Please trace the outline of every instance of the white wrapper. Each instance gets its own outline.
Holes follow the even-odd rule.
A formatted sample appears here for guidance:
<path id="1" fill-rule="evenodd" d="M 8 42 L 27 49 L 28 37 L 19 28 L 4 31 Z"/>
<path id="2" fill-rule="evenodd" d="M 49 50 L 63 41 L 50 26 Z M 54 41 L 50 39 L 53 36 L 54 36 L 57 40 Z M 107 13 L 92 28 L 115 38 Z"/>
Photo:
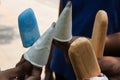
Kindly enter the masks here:
<path id="1" fill-rule="evenodd" d="M 101 76 L 99 77 L 94 77 L 87 79 L 84 80 L 110 80 L 106 77 L 108 76 L 105 76 L 105 75 L 101 73 Z"/>
<path id="2" fill-rule="evenodd" d="M 24 58 L 30 62 L 32 64 L 38 67 L 44 67 L 42 66 L 46 65 L 47 61 L 48 61 L 48 57 L 50 52 L 51 44 L 53 39 L 55 27 L 54 28 L 55 24 L 56 23 L 52 24 L 52 26 L 41 36 L 29 50 L 24 54 Z"/>
<path id="3" fill-rule="evenodd" d="M 63 10 L 56 23 L 55 29 L 56 27 L 55 32 L 54 39 L 60 41 L 60 42 L 64 42 L 68 41 L 72 39 L 72 5 L 70 1 L 69 1 L 66 6 Z"/>

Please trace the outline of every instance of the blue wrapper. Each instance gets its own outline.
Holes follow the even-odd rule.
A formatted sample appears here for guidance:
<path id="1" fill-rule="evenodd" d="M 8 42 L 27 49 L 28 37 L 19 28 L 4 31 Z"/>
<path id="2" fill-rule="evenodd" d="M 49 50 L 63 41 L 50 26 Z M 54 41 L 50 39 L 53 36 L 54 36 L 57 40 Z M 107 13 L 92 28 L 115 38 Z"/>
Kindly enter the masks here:
<path id="1" fill-rule="evenodd" d="M 18 22 L 19 30 L 22 42 L 23 46 L 26 48 L 32 46 L 40 36 L 40 35 L 37 22 L 35 15 L 32 9 L 30 8 L 29 8 L 25 10 L 18 16 Z"/>

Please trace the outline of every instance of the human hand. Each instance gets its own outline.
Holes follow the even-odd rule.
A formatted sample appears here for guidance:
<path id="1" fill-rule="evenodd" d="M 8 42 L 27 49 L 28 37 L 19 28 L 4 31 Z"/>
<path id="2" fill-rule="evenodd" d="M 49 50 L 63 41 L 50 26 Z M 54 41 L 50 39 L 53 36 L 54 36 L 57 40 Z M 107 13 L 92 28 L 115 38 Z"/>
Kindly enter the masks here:
<path id="1" fill-rule="evenodd" d="M 67 42 L 62 42 L 55 40 L 53 40 L 53 44 L 62 50 L 63 50 L 65 56 L 66 62 L 70 64 L 70 60 L 68 54 L 68 50 L 70 46 L 71 43 L 79 37 L 80 36 L 73 36 L 71 40 Z"/>
<path id="2" fill-rule="evenodd" d="M 108 56 L 104 57 L 100 59 L 98 59 L 99 64 L 102 72 L 103 73 L 110 79 L 108 80 L 120 80 L 120 57 L 113 57 Z"/>
<path id="3" fill-rule="evenodd" d="M 0 80 L 40 80 L 40 76 L 42 71 L 42 68 L 39 68 L 34 66 L 27 61 L 22 57 L 20 61 L 16 66 L 17 67 L 13 68 L 3 71 L 0 72 Z"/>
<path id="4" fill-rule="evenodd" d="M 19 74 L 18 72 L 19 72 L 18 68 L 12 68 L 4 71 L 0 71 L 0 80 L 16 80 L 16 76 L 20 75 Z"/>
<path id="5" fill-rule="evenodd" d="M 80 36 L 73 36 L 71 40 L 67 42 L 61 42 L 54 39 L 53 42 L 53 44 L 61 49 L 65 52 L 67 52 L 69 48 L 71 43 L 79 37 Z"/>
<path id="6" fill-rule="evenodd" d="M 119 42 L 120 36 L 120 32 L 116 32 L 118 33 L 114 33 L 107 36 L 105 42 L 105 47 L 104 51 L 106 56 L 109 56 L 107 55 L 112 56 L 119 56 L 119 54 L 112 54 L 115 53 L 120 53 L 120 40 Z"/>
<path id="7" fill-rule="evenodd" d="M 24 65 L 28 64 L 29 63 L 24 61 L 26 60 L 23 60 L 25 63 L 21 65 L 19 64 L 17 65 L 20 65 L 14 68 L 8 69 L 0 72 L 0 80 L 18 80 L 17 77 L 21 75 L 23 75 L 24 69 Z M 22 60 L 20 61 L 22 62 Z M 28 66 L 30 66 L 29 64 Z M 22 59 L 23 59 L 23 58 L 22 57 Z"/>
<path id="8" fill-rule="evenodd" d="M 17 80 L 40 80 L 41 79 L 40 75 L 41 77 L 42 68 L 39 68 L 31 64 L 31 63 L 24 59 L 23 55 L 21 59 L 22 60 L 20 60 L 16 66 L 16 67 L 20 68 L 21 71 L 19 72 L 22 73 L 17 76 Z"/>

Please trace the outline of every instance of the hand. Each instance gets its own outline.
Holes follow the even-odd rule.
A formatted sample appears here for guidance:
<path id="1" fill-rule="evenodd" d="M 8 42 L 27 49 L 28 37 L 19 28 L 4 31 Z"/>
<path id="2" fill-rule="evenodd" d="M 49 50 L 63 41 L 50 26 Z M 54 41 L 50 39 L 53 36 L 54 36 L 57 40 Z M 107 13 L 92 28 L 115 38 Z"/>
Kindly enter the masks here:
<path id="1" fill-rule="evenodd" d="M 71 43 L 78 38 L 78 36 L 74 36 L 70 41 L 66 42 L 62 42 L 55 40 L 53 40 L 53 44 L 62 50 L 63 50 L 65 56 L 66 62 L 70 64 L 70 60 L 68 54 L 68 50 L 70 46 Z"/>
<path id="2" fill-rule="evenodd" d="M 42 71 L 42 68 L 39 68 L 34 66 L 27 61 L 22 57 L 20 61 L 16 66 L 15 68 L 10 69 L 3 71 L 0 72 L 0 80 L 40 80 L 40 76 Z"/>
<path id="3" fill-rule="evenodd" d="M 16 67 L 20 68 L 21 71 L 19 72 L 22 73 L 17 76 L 17 80 L 40 80 L 41 72 L 42 72 L 42 68 L 38 68 L 38 67 L 32 65 L 31 63 L 24 59 L 24 57 L 22 57 L 20 61 L 16 66 Z"/>
<path id="4" fill-rule="evenodd" d="M 106 37 L 105 47 L 105 51 L 104 51 L 106 56 L 109 56 L 107 55 L 112 56 L 119 56 L 119 54 L 112 54 L 115 53 L 120 53 L 120 40 L 119 42 L 120 38 L 120 32 L 116 32 L 118 33 L 111 34 Z"/>
<path id="5" fill-rule="evenodd" d="M 53 44 L 61 49 L 65 52 L 67 52 L 69 48 L 71 43 L 78 38 L 78 36 L 74 36 L 70 41 L 66 42 L 61 42 L 54 39 L 53 42 Z"/>
<path id="6" fill-rule="evenodd" d="M 18 68 L 14 68 L 10 69 L 3 71 L 0 72 L 0 80 L 16 80 L 16 76 L 20 75 L 19 74 L 18 72 L 19 72 Z"/>
<path id="7" fill-rule="evenodd" d="M 108 57 L 104 57 L 100 59 L 98 59 L 98 60 L 102 73 L 104 73 L 109 79 L 110 80 L 120 80 L 120 57 L 114 57 L 106 56 Z"/>

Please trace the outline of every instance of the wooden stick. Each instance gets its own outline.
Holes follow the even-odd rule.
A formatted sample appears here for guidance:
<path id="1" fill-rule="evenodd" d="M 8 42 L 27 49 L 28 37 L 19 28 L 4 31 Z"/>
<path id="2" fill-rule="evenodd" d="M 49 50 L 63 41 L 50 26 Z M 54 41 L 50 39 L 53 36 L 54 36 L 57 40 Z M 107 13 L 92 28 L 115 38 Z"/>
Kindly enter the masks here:
<path id="1" fill-rule="evenodd" d="M 97 14 L 96 15 L 94 25 L 92 36 L 92 40 L 91 41 L 95 51 L 97 58 L 101 58 L 103 55 L 104 48 L 105 44 L 105 40 L 108 26 L 108 17 L 106 12 L 102 10 L 99 10 Z"/>
<path id="2" fill-rule="evenodd" d="M 76 39 L 70 46 L 69 50 L 69 54 L 70 60 L 76 75 L 77 79 L 78 80 L 83 80 L 88 78 L 97 76 L 99 75 L 101 71 L 98 63 L 97 60 L 94 50 L 90 41 L 86 38 L 81 37 L 81 38 Z"/>

